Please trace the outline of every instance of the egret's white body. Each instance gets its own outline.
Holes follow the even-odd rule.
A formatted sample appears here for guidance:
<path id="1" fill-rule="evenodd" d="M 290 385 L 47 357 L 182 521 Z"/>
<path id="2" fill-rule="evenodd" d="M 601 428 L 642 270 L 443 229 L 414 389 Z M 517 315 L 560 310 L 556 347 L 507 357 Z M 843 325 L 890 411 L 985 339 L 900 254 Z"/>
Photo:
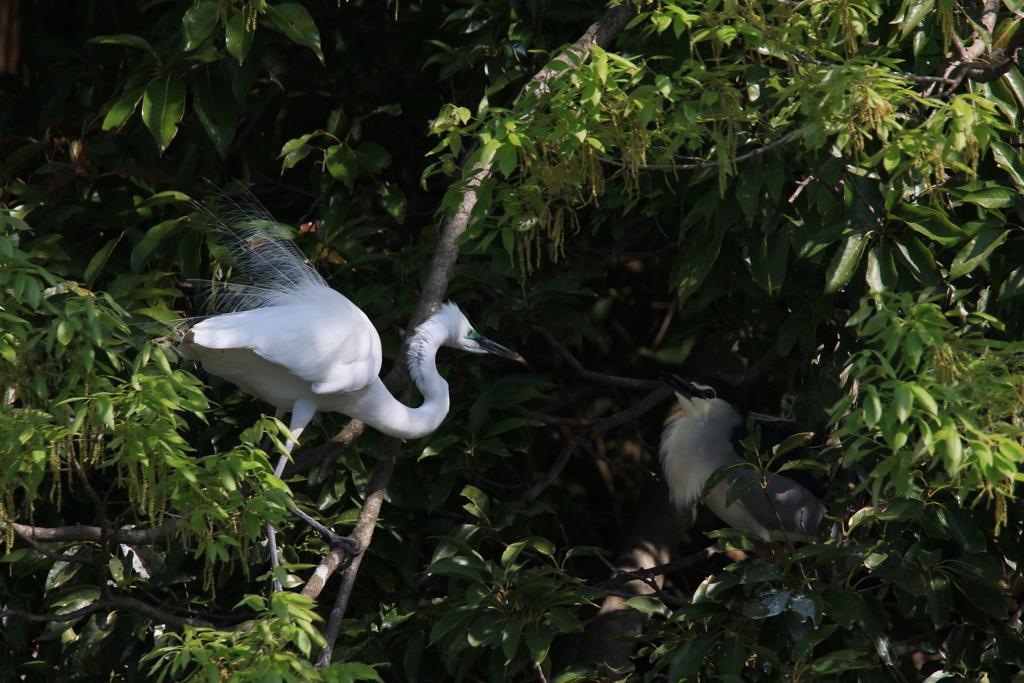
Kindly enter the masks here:
<path id="1" fill-rule="evenodd" d="M 682 415 L 664 429 L 660 446 L 661 459 L 672 502 L 680 509 L 685 509 L 697 503 L 711 475 L 720 468 L 735 463 L 744 462 L 732 444 L 733 431 L 744 426 L 746 415 L 727 401 L 715 395 L 711 387 L 696 383 L 682 383 L 698 391 L 676 392 Z M 765 540 L 811 541 L 826 509 L 811 492 L 797 482 L 776 473 L 767 473 L 767 484 L 763 489 L 759 482 L 731 505 L 727 505 L 727 494 L 732 483 L 741 477 L 756 478 L 755 472 L 742 468 L 733 471 L 709 492 L 703 500 L 716 516 L 732 527 L 751 531 Z"/>
<path id="2" fill-rule="evenodd" d="M 420 437 L 435 431 L 449 410 L 448 384 L 437 372 L 434 355 L 441 344 L 465 348 L 458 343 L 473 330 L 455 304 L 445 304 L 416 331 L 410 344 L 409 369 L 425 400 L 419 408 L 410 408 L 394 398 L 378 377 L 383 360 L 380 339 L 366 315 L 341 294 L 325 286 L 315 291 L 320 302 L 298 300 L 294 303 L 216 316 L 198 323 L 185 334 L 180 347 L 183 355 L 200 361 L 206 371 L 230 381 L 246 393 L 260 398 L 283 412 L 293 413 L 291 428 L 296 437 L 316 411 L 338 412 L 360 420 L 388 435 L 408 439 Z M 466 333 L 456 338 L 464 326 Z"/>
<path id="3" fill-rule="evenodd" d="M 179 347 L 185 357 L 198 360 L 208 372 L 232 382 L 244 392 L 276 406 L 279 416 L 291 412 L 290 429 L 297 439 L 316 411 L 338 412 L 360 420 L 390 436 L 411 439 L 429 434 L 441 424 L 449 409 L 448 384 L 437 370 L 434 357 L 440 345 L 450 346 L 474 353 L 492 353 L 515 359 L 519 355 L 477 334 L 457 306 L 448 302 L 416 329 L 409 345 L 408 365 L 412 379 L 425 398 L 418 408 L 410 408 L 394 398 L 379 379 L 383 356 L 379 335 L 366 315 L 351 301 L 327 285 L 290 242 L 276 237 L 269 231 L 272 221 L 252 206 L 237 207 L 236 225 L 222 231 L 239 239 L 234 254 L 254 284 L 216 291 L 222 313 L 193 324 L 184 334 Z"/>
<path id="4" fill-rule="evenodd" d="M 455 303 L 447 303 L 416 329 L 409 344 L 408 363 L 410 375 L 425 399 L 418 408 L 410 408 L 393 397 L 379 378 L 383 357 L 379 335 L 366 315 L 351 301 L 327 285 L 290 241 L 273 236 L 274 222 L 256 205 L 235 205 L 230 226 L 221 222 L 221 233 L 238 241 L 233 254 L 254 285 L 224 287 L 214 291 L 220 314 L 191 325 L 180 338 L 181 355 L 199 361 L 207 372 L 230 381 L 239 389 L 276 407 L 278 417 L 291 412 L 289 427 L 296 441 L 317 411 L 338 412 L 360 420 L 390 436 L 411 439 L 430 434 L 441 424 L 449 409 L 448 384 L 436 369 L 435 354 L 442 344 L 474 353 L 492 353 L 519 360 L 519 355 L 477 334 Z M 291 510 L 334 541 L 342 539 L 297 509 Z M 273 565 L 277 563 L 273 527 L 267 527 Z M 280 477 L 288 457 L 282 455 L 274 472 Z M 295 443 L 289 439 L 285 447 L 289 454 Z"/>

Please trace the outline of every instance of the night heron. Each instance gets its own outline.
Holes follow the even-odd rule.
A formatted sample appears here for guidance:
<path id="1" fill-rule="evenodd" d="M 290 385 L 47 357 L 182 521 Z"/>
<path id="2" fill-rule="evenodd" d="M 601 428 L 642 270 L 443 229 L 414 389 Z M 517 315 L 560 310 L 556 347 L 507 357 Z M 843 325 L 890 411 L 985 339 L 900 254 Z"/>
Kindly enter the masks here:
<path id="1" fill-rule="evenodd" d="M 683 414 L 664 429 L 660 447 L 661 460 L 673 503 L 682 511 L 700 501 L 709 479 L 718 468 L 744 461 L 738 441 L 745 437 L 748 414 L 735 388 L 724 382 L 712 379 L 686 381 L 669 373 L 663 373 L 662 377 L 674 390 Z M 769 471 L 763 488 L 757 474 L 749 468 L 737 468 L 732 471 L 705 496 L 704 502 L 720 519 L 732 527 L 753 532 L 764 540 L 813 541 L 825 510 L 824 506 L 808 489 L 791 479 Z M 727 495 L 731 484 L 741 477 L 759 479 L 750 490 L 727 506 Z"/>

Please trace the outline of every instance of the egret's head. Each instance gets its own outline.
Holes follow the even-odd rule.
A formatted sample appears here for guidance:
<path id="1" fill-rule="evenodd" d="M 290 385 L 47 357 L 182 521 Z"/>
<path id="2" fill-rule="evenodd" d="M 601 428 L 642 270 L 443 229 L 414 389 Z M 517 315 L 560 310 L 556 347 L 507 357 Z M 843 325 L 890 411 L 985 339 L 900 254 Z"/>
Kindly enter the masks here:
<path id="1" fill-rule="evenodd" d="M 444 345 L 460 349 L 472 353 L 488 353 L 519 361 L 523 360 L 519 354 L 496 343 L 479 334 L 456 304 L 447 301 L 439 309 L 435 316 L 442 319 L 449 333 Z"/>
<path id="2" fill-rule="evenodd" d="M 667 372 L 662 374 L 662 378 L 674 390 L 682 412 L 682 417 L 708 422 L 719 422 L 737 424 L 746 420 L 746 411 L 735 388 L 727 383 L 713 379 L 697 379 L 689 382 Z"/>

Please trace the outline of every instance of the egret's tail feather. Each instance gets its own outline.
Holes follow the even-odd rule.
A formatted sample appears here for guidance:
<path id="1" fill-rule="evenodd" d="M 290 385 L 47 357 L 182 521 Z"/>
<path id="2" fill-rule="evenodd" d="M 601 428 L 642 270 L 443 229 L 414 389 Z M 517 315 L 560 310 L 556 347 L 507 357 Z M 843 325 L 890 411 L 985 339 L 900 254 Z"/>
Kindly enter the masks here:
<path id="1" fill-rule="evenodd" d="M 236 265 L 253 285 L 221 282 L 196 282 L 197 286 L 206 290 L 207 303 L 215 313 L 221 314 L 281 305 L 312 296 L 328 286 L 293 242 L 294 230 L 274 220 L 257 199 L 251 195 L 220 195 L 214 208 L 196 203 L 202 227 L 215 233 L 217 238 L 226 249 L 232 265 Z"/>

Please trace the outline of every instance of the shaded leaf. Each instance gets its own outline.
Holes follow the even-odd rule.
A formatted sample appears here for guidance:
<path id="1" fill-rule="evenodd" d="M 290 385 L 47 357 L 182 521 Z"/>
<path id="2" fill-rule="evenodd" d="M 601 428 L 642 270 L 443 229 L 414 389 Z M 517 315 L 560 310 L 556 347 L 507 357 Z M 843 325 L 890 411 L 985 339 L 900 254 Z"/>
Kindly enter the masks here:
<path id="1" fill-rule="evenodd" d="M 146 88 L 142 108 L 142 119 L 155 138 L 161 153 L 167 149 L 177 132 L 177 125 L 183 117 L 185 104 L 185 85 L 181 80 L 173 76 L 169 76 L 165 79 L 155 81 Z"/>

